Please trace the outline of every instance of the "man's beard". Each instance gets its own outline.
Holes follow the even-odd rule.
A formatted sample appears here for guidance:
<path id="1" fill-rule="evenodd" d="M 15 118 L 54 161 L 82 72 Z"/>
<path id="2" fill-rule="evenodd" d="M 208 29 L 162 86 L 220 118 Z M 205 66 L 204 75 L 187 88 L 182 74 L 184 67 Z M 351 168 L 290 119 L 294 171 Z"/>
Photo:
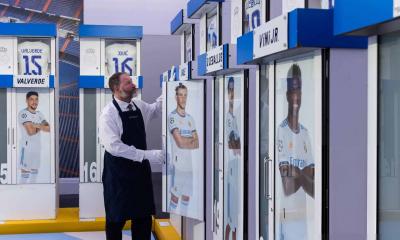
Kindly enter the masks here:
<path id="1" fill-rule="evenodd" d="M 121 94 L 122 98 L 129 98 L 127 97 L 132 98 L 133 98 L 134 94 L 134 91 L 126 92 L 128 91 L 122 91 Z"/>

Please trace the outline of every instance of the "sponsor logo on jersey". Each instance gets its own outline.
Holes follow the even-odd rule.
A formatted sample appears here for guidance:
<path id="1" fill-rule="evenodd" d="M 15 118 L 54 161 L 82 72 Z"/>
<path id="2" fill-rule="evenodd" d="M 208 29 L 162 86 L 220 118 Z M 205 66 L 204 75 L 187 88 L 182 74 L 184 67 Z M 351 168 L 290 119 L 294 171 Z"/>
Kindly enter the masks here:
<path id="1" fill-rule="evenodd" d="M 89 49 L 86 49 L 85 53 L 88 54 L 95 54 L 95 49 L 91 48 L 87 48 Z"/>
<path id="2" fill-rule="evenodd" d="M 23 48 L 22 50 L 21 48 L 21 53 L 26 54 L 41 54 L 43 53 L 43 49 L 26 48 L 25 48 Z"/>

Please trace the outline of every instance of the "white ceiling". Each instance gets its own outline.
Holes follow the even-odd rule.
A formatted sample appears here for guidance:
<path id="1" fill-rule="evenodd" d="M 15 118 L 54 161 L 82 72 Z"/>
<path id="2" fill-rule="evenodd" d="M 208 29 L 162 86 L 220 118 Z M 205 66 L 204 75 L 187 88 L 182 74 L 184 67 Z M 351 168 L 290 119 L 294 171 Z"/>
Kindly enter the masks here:
<path id="1" fill-rule="evenodd" d="M 144 34 L 166 35 L 170 35 L 170 22 L 175 17 L 179 10 L 186 7 L 188 0 L 84 0 L 84 23 L 87 24 L 122 25 L 140 25 L 144 27 Z"/>

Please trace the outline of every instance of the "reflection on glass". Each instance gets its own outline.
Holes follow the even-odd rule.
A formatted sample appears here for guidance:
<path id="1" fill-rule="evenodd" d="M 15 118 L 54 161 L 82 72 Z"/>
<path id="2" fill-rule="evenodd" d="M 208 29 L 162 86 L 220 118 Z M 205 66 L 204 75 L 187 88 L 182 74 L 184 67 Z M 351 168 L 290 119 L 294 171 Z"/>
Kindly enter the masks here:
<path id="1" fill-rule="evenodd" d="M 243 185 L 242 167 L 243 163 L 242 148 L 243 144 L 242 131 L 242 93 L 242 84 L 243 80 L 241 75 L 225 76 L 224 93 L 225 91 L 224 126 L 225 127 L 224 134 L 224 239 L 229 240 L 242 239 L 242 223 L 241 219 L 242 207 Z"/>
<path id="2" fill-rule="evenodd" d="M 268 189 L 269 185 L 268 178 L 269 164 L 268 160 L 269 156 L 268 152 L 269 136 L 269 102 L 268 98 L 269 94 L 268 80 L 268 71 L 269 67 L 266 65 L 262 65 L 260 71 L 260 88 L 259 92 L 260 96 L 259 105 L 259 137 L 260 141 L 259 146 L 259 164 L 260 168 L 259 191 L 260 192 L 259 197 L 260 204 L 259 215 L 259 222 L 260 236 L 262 236 L 264 240 L 268 239 L 268 196 L 269 191 Z"/>
<path id="3" fill-rule="evenodd" d="M 399 66 L 400 58 L 400 32 L 387 35 L 380 37 L 379 54 L 379 85 L 380 91 L 379 128 L 379 142 L 378 179 L 378 187 L 379 191 L 378 196 L 378 227 L 380 240 L 390 240 L 399 239 L 400 233 L 400 149 L 400 77 L 400 70 Z"/>
<path id="4" fill-rule="evenodd" d="M 313 86 L 313 76 L 314 70 L 312 57 L 304 57 L 278 63 L 276 77 L 276 131 L 276 144 L 275 148 L 276 158 L 276 170 L 275 174 L 276 178 L 276 197 L 275 201 L 276 205 L 276 239 L 293 240 L 306 240 L 313 239 L 314 217 L 314 175 L 313 140 L 311 137 L 314 131 L 316 110 L 314 103 L 315 90 Z"/>

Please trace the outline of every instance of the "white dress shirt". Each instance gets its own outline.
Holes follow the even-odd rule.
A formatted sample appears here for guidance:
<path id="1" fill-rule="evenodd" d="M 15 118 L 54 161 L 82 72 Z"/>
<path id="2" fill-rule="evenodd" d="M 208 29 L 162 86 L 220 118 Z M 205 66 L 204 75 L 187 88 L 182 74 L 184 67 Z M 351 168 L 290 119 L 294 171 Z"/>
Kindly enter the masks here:
<path id="1" fill-rule="evenodd" d="M 99 135 L 101 144 L 104 145 L 106 151 L 112 155 L 116 157 L 121 157 L 140 162 L 144 159 L 144 151 L 137 149 L 133 146 L 129 146 L 123 143 L 121 139 L 123 131 L 122 121 L 119 115 L 118 111 L 112 101 L 105 106 L 100 116 L 99 123 Z M 161 95 L 155 103 L 149 104 L 141 100 L 137 99 L 131 99 L 137 106 L 140 110 L 143 116 L 144 124 L 148 123 L 151 119 L 161 115 L 162 109 L 162 100 Z M 123 112 L 128 111 L 128 107 L 129 103 L 114 98 Z M 135 106 L 133 106 L 133 110 L 137 110 Z"/>

